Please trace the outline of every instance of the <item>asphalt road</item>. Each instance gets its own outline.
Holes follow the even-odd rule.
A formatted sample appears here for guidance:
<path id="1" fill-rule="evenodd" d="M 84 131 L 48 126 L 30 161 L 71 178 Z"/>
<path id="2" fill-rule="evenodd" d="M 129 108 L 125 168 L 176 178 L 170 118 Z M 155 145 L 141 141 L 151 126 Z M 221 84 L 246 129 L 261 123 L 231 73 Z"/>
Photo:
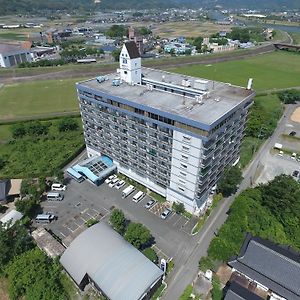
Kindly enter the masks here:
<path id="1" fill-rule="evenodd" d="M 262 156 L 264 156 L 273 146 L 278 136 L 284 131 L 285 125 L 285 120 L 292 112 L 294 108 L 293 106 L 287 106 L 283 116 L 279 122 L 277 128 L 274 133 L 262 146 L 248 167 L 244 170 L 243 174 L 244 178 L 236 194 L 221 201 L 217 207 L 214 210 L 206 222 L 199 234 L 196 235 L 190 243 L 189 251 L 186 252 L 175 266 L 174 270 L 170 277 L 167 279 L 168 287 L 163 297 L 164 300 L 171 300 L 178 299 L 183 292 L 187 285 L 191 284 L 198 272 L 198 263 L 201 257 L 206 255 L 209 245 L 215 234 L 226 220 L 227 216 L 226 212 L 228 211 L 235 197 L 244 190 L 253 184 L 254 175 L 257 169 L 257 166 Z"/>

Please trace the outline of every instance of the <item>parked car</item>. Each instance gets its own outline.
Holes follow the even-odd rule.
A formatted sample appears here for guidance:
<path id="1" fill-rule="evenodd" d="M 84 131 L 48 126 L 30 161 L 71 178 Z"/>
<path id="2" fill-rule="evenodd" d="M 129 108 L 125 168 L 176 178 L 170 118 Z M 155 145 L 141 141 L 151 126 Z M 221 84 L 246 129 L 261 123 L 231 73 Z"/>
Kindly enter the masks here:
<path id="1" fill-rule="evenodd" d="M 144 206 L 146 209 L 149 209 L 155 205 L 156 201 L 152 199 L 148 201 Z"/>
<path id="2" fill-rule="evenodd" d="M 294 137 L 296 134 L 296 132 L 295 131 L 291 131 L 289 134 L 289 136 L 290 136 Z"/>
<path id="3" fill-rule="evenodd" d="M 119 181 L 119 179 L 118 178 L 114 178 L 109 184 L 109 188 L 110 186 L 111 188 L 115 186 Z"/>
<path id="4" fill-rule="evenodd" d="M 106 180 L 105 178 L 105 183 L 109 184 L 113 179 L 117 178 L 117 175 L 113 175 L 109 176 Z"/>
<path id="5" fill-rule="evenodd" d="M 64 185 L 60 183 L 53 183 L 51 187 L 51 190 L 56 191 L 65 191 L 66 189 L 66 185 Z"/>
<path id="6" fill-rule="evenodd" d="M 163 219 L 165 219 L 173 212 L 169 209 L 167 208 L 162 212 L 160 217 Z"/>
<path id="7" fill-rule="evenodd" d="M 117 189 L 120 189 L 121 188 L 126 184 L 124 180 L 120 180 L 114 187 Z"/>
<path id="8" fill-rule="evenodd" d="M 298 178 L 299 176 L 299 171 L 298 170 L 294 170 L 292 173 L 292 175 L 293 177 Z"/>

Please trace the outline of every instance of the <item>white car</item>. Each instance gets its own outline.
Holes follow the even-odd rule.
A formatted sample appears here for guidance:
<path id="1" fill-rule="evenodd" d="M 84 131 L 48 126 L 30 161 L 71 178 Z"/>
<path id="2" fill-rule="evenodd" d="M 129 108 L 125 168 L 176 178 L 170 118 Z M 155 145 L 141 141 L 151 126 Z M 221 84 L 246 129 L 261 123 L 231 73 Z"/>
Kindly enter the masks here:
<path id="1" fill-rule="evenodd" d="M 109 188 L 110 186 L 111 188 L 115 186 L 119 181 L 119 179 L 118 178 L 114 178 L 109 184 Z"/>
<path id="2" fill-rule="evenodd" d="M 117 178 L 117 175 L 113 175 L 109 176 L 106 180 L 105 178 L 105 183 L 109 184 L 113 179 Z"/>
<path id="3" fill-rule="evenodd" d="M 160 217 L 162 218 L 160 219 L 164 219 L 163 220 L 167 218 L 172 212 L 170 209 L 167 208 L 162 212 Z"/>
<path id="4" fill-rule="evenodd" d="M 120 189 L 126 184 L 124 180 L 120 180 L 114 187 L 119 190 Z"/>
<path id="5" fill-rule="evenodd" d="M 51 187 L 51 190 L 56 191 L 65 191 L 66 189 L 66 185 L 64 185 L 60 183 L 53 183 Z"/>

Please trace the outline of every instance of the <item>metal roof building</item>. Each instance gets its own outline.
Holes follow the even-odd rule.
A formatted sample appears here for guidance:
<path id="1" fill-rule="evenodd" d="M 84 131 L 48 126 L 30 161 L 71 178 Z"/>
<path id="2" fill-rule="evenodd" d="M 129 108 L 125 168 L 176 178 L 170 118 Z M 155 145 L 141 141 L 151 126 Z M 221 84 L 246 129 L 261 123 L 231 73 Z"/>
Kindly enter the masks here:
<path id="1" fill-rule="evenodd" d="M 253 237 L 249 234 L 248 234 L 240 251 L 239 255 L 228 262 L 228 265 L 238 272 L 253 280 L 268 289 L 272 292 L 286 299 L 300 300 L 300 255 L 288 248 L 276 244 L 270 241 L 257 237 Z"/>
<path id="2" fill-rule="evenodd" d="M 74 240 L 61 257 L 60 262 L 71 277 L 82 290 L 89 281 L 94 285 L 108 298 L 114 300 L 124 300 L 147 299 L 150 291 L 159 284 L 161 277 L 162 279 L 163 272 L 140 252 L 125 240 L 107 224 L 101 222 L 84 231 Z"/>

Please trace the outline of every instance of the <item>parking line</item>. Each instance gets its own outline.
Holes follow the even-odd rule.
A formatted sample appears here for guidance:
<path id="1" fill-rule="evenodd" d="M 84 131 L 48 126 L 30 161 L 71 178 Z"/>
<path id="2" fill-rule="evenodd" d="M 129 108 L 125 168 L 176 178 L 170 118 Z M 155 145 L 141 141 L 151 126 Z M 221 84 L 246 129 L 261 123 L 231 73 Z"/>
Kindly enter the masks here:
<path id="1" fill-rule="evenodd" d="M 168 219 L 170 220 L 175 214 L 176 213 L 172 213 L 172 214 Z"/>
<path id="2" fill-rule="evenodd" d="M 61 231 L 59 232 L 65 239 L 66 235 L 61 232 Z"/>
<path id="3" fill-rule="evenodd" d="M 180 216 L 177 221 L 174 221 L 176 222 L 172 225 L 174 226 L 181 220 L 182 216 Z"/>

